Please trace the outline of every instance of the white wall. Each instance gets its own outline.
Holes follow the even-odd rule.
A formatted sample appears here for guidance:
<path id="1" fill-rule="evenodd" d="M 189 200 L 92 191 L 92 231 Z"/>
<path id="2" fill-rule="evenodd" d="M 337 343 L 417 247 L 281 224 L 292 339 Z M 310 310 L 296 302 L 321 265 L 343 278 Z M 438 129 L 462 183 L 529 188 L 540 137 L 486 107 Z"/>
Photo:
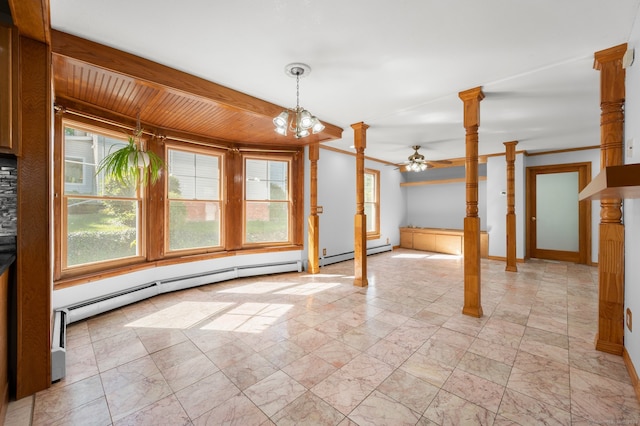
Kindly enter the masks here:
<path id="1" fill-rule="evenodd" d="M 640 318 L 640 243 L 638 237 L 640 233 L 640 199 L 624 199 L 623 217 L 625 228 L 625 309 L 629 308 L 636 318 Z M 636 60 L 634 64 L 626 69 L 625 139 L 625 149 L 629 140 L 633 140 L 633 152 L 631 157 L 625 152 L 625 164 L 640 163 L 640 124 L 637 119 L 640 112 L 640 62 L 636 51 Z M 640 330 L 637 322 L 632 333 L 625 325 L 624 345 L 637 371 L 640 371 Z M 634 27 L 627 47 L 640 49 L 640 17 L 636 16 Z"/>
<path id="2" fill-rule="evenodd" d="M 466 184 L 462 182 L 406 186 L 407 214 L 406 226 L 434 228 L 463 229 L 466 212 Z M 487 214 L 487 181 L 478 181 L 478 215 L 481 220 L 481 229 L 486 230 L 487 224 L 486 220 Z"/>
<path id="3" fill-rule="evenodd" d="M 320 148 L 320 157 L 318 163 L 318 205 L 323 207 L 323 212 L 320 216 L 320 253 L 326 248 L 327 256 L 337 255 L 354 251 L 354 218 L 356 211 L 356 177 L 355 156 Z M 390 245 L 399 245 L 399 229 L 406 217 L 405 189 L 399 186 L 403 176 L 395 168 L 376 161 L 365 160 L 365 168 L 380 170 L 380 239 L 367 241 L 367 247 L 374 247 L 386 244 L 388 237 Z"/>
<path id="4" fill-rule="evenodd" d="M 487 166 L 487 231 L 489 235 L 489 256 L 506 258 L 506 223 L 507 203 L 506 190 L 507 192 L 506 161 L 506 156 L 488 157 Z M 516 258 L 523 259 L 525 255 L 525 180 L 523 153 L 516 154 L 514 166 L 515 176 L 515 203 L 516 225 Z"/>

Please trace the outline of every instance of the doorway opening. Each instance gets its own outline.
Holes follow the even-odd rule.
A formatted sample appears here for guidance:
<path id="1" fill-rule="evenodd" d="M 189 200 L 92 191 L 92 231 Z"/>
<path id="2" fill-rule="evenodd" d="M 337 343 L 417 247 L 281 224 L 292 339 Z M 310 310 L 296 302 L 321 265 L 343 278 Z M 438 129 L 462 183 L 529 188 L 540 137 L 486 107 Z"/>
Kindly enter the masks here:
<path id="1" fill-rule="evenodd" d="M 591 201 L 578 201 L 578 193 L 591 181 L 591 162 L 555 165 L 531 167 L 527 167 L 527 205 L 526 212 L 527 258 L 535 258 L 564 261 L 591 265 Z"/>

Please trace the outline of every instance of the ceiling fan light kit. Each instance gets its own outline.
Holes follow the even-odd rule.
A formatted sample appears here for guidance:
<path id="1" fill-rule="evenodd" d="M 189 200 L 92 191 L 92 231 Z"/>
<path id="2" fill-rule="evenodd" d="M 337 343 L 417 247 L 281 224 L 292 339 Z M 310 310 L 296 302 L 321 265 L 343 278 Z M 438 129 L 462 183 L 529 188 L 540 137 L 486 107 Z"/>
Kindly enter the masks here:
<path id="1" fill-rule="evenodd" d="M 285 72 L 288 76 L 296 78 L 296 107 L 283 110 L 280 114 L 273 119 L 276 132 L 281 135 L 286 136 L 289 131 L 293 132 L 295 138 L 297 139 L 321 132 L 325 127 L 320 121 L 307 110 L 299 105 L 299 80 L 310 73 L 311 69 L 308 65 L 301 63 L 290 63 L 285 68 Z"/>
<path id="2" fill-rule="evenodd" d="M 405 167 L 406 171 L 410 171 L 415 172 L 425 171 L 429 166 L 425 160 L 425 156 L 417 152 L 420 148 L 419 145 L 415 145 L 411 147 L 414 149 L 414 153 L 408 157 L 408 162 Z"/>

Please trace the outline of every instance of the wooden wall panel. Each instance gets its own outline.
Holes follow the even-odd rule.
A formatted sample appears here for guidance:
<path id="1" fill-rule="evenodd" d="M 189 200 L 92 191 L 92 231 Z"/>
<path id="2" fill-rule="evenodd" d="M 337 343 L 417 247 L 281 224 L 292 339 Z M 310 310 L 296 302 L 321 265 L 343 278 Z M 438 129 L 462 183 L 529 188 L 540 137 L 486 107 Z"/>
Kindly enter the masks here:
<path id="1" fill-rule="evenodd" d="M 16 395 L 18 399 L 49 387 L 51 382 L 50 371 L 51 296 L 52 282 L 50 246 L 50 194 L 49 187 L 50 157 L 49 153 L 51 120 L 50 73 L 50 53 L 47 45 L 24 37 L 20 37 L 21 83 L 20 87 L 22 120 L 21 135 L 22 156 L 18 158 L 18 165 L 17 250 L 16 276 L 17 280 L 17 350 Z"/>

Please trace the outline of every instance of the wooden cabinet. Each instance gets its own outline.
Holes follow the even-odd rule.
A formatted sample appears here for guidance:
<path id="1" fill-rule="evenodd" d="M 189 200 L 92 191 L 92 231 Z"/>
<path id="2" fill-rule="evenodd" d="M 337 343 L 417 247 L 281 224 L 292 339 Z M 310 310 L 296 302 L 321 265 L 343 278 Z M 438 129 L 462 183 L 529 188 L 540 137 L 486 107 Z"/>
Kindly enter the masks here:
<path id="1" fill-rule="evenodd" d="M 18 43 L 17 31 L 13 28 L 0 24 L 0 153 L 7 153 L 19 155 L 18 123 L 18 59 L 17 55 Z"/>
<path id="2" fill-rule="evenodd" d="M 457 255 L 462 255 L 464 250 L 464 231 L 460 230 L 433 228 L 400 228 L 400 247 L 404 248 Z M 480 233 L 481 251 L 481 257 L 485 259 L 488 255 L 488 233 L 484 231 Z"/>

